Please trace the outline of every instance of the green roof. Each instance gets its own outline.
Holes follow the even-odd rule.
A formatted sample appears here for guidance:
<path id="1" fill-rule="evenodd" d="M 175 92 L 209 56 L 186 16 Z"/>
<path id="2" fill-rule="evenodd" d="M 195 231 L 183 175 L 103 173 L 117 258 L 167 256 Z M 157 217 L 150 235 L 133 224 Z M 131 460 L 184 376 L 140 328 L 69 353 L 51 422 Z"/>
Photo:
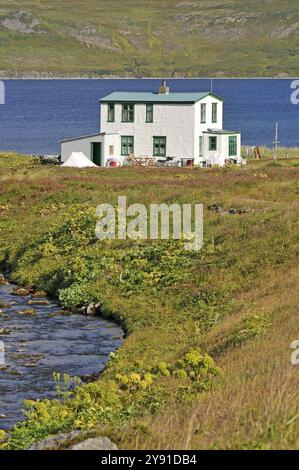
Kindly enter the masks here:
<path id="1" fill-rule="evenodd" d="M 218 134 L 222 135 L 227 134 L 239 134 L 242 132 L 238 131 L 231 131 L 223 129 L 211 129 L 211 128 L 204 131 L 203 132 L 203 133 L 212 134 Z"/>
<path id="2" fill-rule="evenodd" d="M 147 102 L 156 103 L 194 103 L 203 99 L 208 96 L 211 96 L 220 100 L 224 101 L 219 97 L 210 92 L 186 92 L 163 94 L 156 93 L 150 92 L 114 92 L 100 99 L 101 102 L 139 102 L 143 103 Z"/>

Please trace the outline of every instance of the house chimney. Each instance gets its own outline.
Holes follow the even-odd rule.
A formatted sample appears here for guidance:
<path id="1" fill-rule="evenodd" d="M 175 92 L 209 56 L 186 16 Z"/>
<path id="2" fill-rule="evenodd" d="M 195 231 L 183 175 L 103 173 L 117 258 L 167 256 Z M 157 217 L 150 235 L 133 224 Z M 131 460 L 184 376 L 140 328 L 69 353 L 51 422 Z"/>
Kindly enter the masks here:
<path id="1" fill-rule="evenodd" d="M 158 92 L 159 94 L 163 94 L 168 95 L 170 91 L 170 89 L 168 85 L 167 86 L 167 82 L 166 80 L 162 80 L 162 82 L 161 87 L 160 87 Z"/>

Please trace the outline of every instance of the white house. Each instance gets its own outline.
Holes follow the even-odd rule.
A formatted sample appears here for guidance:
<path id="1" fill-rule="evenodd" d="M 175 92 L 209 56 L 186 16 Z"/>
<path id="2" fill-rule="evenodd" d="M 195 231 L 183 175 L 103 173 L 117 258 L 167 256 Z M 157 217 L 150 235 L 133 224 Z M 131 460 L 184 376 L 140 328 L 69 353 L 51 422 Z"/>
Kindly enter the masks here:
<path id="1" fill-rule="evenodd" d="M 114 92 L 100 99 L 100 133 L 61 141 L 61 158 L 63 163 L 73 151 L 82 152 L 96 164 L 105 167 L 113 158 L 122 165 L 130 154 L 139 157 L 154 157 L 162 161 L 166 156 L 175 161 L 192 163 L 202 166 L 209 166 L 215 164 L 223 166 L 229 161 L 236 163 L 241 163 L 241 137 L 240 132 L 223 130 L 223 99 L 209 92 L 188 92 L 172 93 L 164 81 L 162 87 L 156 92 Z"/>

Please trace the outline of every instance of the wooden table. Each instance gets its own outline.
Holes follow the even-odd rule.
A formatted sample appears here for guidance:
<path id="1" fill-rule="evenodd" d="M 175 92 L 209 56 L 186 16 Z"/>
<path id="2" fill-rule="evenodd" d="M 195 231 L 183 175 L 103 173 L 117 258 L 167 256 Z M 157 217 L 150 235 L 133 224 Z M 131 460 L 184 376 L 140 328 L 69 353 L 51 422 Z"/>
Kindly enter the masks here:
<path id="1" fill-rule="evenodd" d="M 153 167 L 157 166 L 157 160 L 155 157 L 151 157 L 141 156 L 130 155 L 127 159 L 127 161 L 131 166 L 138 167 Z"/>

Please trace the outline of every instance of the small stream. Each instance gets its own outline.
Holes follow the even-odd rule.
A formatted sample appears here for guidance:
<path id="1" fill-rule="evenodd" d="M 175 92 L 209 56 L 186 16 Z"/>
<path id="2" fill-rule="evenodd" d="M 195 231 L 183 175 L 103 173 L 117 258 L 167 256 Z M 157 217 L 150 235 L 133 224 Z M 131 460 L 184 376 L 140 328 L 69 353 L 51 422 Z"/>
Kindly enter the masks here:
<path id="1" fill-rule="evenodd" d="M 110 352 L 117 350 L 123 342 L 123 330 L 113 323 L 97 317 L 78 315 L 67 315 L 62 312 L 58 304 L 46 298 L 34 298 L 30 295 L 22 297 L 13 294 L 14 285 L 0 285 L 0 342 L 4 342 L 5 352 L 5 361 L 2 365 L 0 352 L 0 429 L 8 429 L 24 418 L 23 411 L 23 399 L 33 399 L 52 398 L 56 397 L 55 386 L 53 378 L 53 372 L 59 372 L 78 377 L 94 375 L 102 371 L 108 359 Z"/>

